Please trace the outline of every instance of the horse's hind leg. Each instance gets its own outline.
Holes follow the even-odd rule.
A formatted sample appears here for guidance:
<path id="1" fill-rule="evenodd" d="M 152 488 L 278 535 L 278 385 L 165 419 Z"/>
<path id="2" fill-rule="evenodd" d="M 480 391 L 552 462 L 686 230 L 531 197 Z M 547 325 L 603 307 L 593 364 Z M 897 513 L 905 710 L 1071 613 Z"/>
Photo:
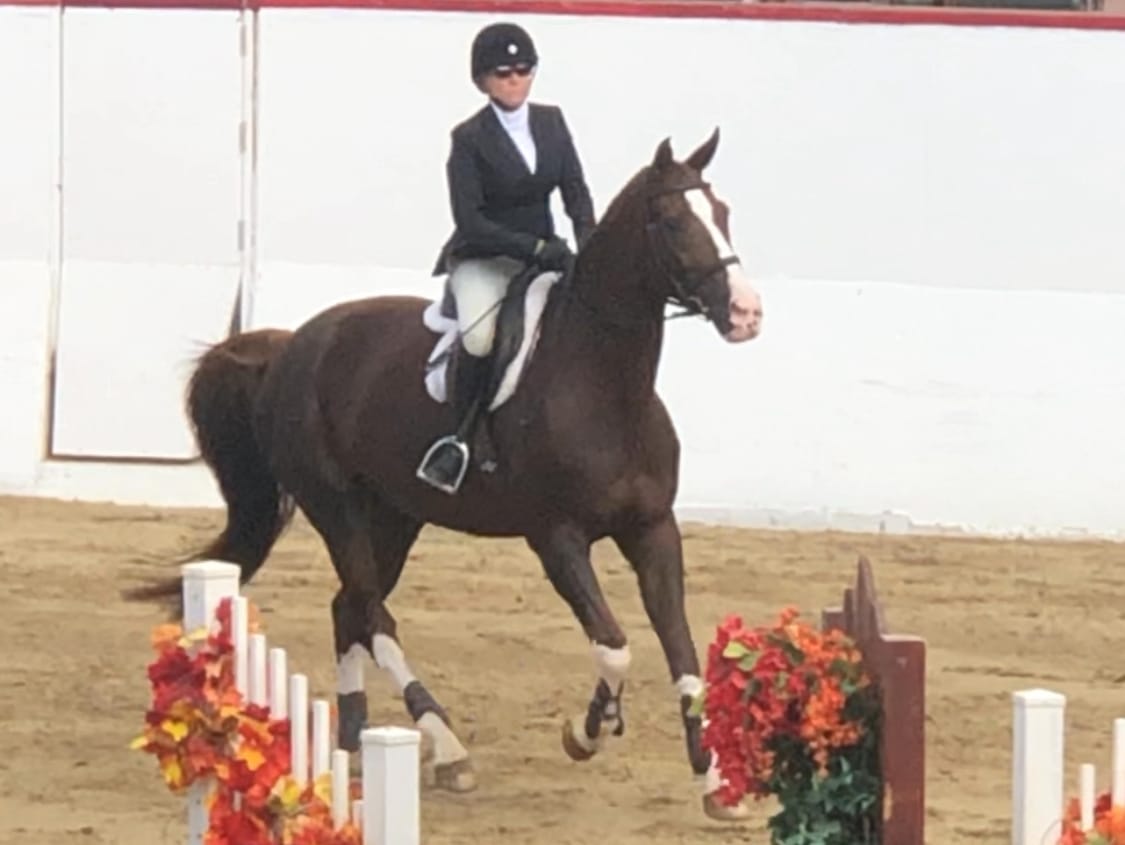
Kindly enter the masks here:
<path id="1" fill-rule="evenodd" d="M 446 712 L 411 670 L 397 636 L 397 623 L 384 603 L 397 583 L 411 547 L 422 525 L 377 501 L 369 500 L 364 511 L 353 516 L 354 531 L 347 535 L 364 548 L 362 553 L 342 553 L 343 566 L 336 566 L 342 585 L 332 603 L 337 660 L 339 727 L 339 746 L 352 752 L 359 749 L 361 731 L 367 720 L 367 704 L 362 669 L 368 655 L 386 672 L 403 697 L 408 714 L 431 743 L 438 787 L 464 792 L 476 786 L 469 755 L 452 730 Z"/>
<path id="2" fill-rule="evenodd" d="M 307 484 L 293 494 L 297 503 L 324 542 L 341 585 L 331 603 L 337 672 L 338 746 L 350 752 L 359 751 L 360 733 L 367 721 L 367 702 L 364 687 L 363 665 L 371 646 L 371 632 L 379 622 L 378 613 L 384 594 L 384 581 L 388 578 L 375 563 L 368 516 L 374 500 L 326 486 L 313 487 Z"/>
<path id="3" fill-rule="evenodd" d="M 543 536 L 528 538 L 529 545 L 539 556 L 550 581 L 562 598 L 569 604 L 590 642 L 599 678 L 586 713 L 564 722 L 562 739 L 565 752 L 573 759 L 579 761 L 590 759 L 604 744 L 608 732 L 621 736 L 624 730 L 622 695 L 630 659 L 626 637 L 609 608 L 590 562 L 590 542 L 580 531 L 567 527 L 557 527 Z"/>
<path id="4" fill-rule="evenodd" d="M 407 713 L 432 744 L 435 781 L 438 787 L 456 792 L 466 792 L 475 788 L 476 780 L 469 754 L 453 731 L 450 720 L 441 705 L 414 674 L 397 639 L 395 620 L 383 605 L 378 628 L 372 639 L 372 648 L 376 664 L 386 671 L 403 697 Z"/>

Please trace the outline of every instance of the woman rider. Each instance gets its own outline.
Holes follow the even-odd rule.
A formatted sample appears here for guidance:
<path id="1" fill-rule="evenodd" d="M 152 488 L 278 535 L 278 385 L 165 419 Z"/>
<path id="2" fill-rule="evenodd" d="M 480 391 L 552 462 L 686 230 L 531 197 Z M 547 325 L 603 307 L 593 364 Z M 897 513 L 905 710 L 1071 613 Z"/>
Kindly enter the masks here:
<path id="1" fill-rule="evenodd" d="M 478 32 L 471 47 L 471 79 L 489 102 L 451 131 L 452 144 L 447 163 L 447 178 L 455 230 L 442 250 L 433 274 L 449 273 L 449 289 L 455 300 L 462 348 L 455 370 L 451 400 L 458 422 L 464 423 L 489 374 L 489 367 L 499 307 L 512 277 L 532 264 L 543 270 L 564 271 L 573 256 L 565 240 L 556 235 L 549 204 L 552 192 L 558 187 L 580 251 L 596 225 L 593 204 L 577 152 L 560 107 L 528 102 L 539 58 L 529 33 L 514 23 L 496 23 Z M 447 493 L 456 493 L 468 465 L 469 446 L 455 433 L 433 443 L 418 470 L 418 477 Z"/>

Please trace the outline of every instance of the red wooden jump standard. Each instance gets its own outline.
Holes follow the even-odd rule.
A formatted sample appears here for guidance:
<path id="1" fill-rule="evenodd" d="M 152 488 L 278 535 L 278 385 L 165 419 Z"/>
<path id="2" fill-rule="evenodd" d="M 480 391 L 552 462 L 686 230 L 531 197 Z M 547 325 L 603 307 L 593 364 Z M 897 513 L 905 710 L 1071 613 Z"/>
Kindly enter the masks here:
<path id="1" fill-rule="evenodd" d="M 921 637 L 887 633 L 884 612 L 877 596 L 871 566 L 867 558 L 860 556 L 855 585 L 845 589 L 843 607 L 825 609 L 822 613 L 822 630 L 840 629 L 854 640 L 862 652 L 864 665 L 876 684 L 882 707 L 882 729 L 879 743 L 883 790 L 879 819 L 879 841 L 884 845 L 924 845 L 925 724 L 925 678 L 926 642 Z"/>

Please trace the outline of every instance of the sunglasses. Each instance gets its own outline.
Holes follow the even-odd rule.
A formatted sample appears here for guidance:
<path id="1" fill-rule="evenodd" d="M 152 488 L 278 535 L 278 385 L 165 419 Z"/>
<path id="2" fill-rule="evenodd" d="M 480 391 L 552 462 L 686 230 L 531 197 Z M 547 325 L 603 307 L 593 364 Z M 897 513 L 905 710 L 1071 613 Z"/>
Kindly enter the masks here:
<path id="1" fill-rule="evenodd" d="M 525 64 L 520 64 L 513 66 L 502 65 L 495 68 L 490 72 L 497 77 L 505 80 L 514 74 L 523 77 L 530 75 L 533 69 L 531 65 Z"/>

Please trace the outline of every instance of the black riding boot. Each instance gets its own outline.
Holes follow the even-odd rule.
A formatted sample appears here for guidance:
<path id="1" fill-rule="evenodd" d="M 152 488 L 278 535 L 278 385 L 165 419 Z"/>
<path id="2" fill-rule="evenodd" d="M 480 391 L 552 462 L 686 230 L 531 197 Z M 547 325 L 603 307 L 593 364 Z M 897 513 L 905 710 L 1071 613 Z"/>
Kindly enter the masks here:
<path id="1" fill-rule="evenodd" d="M 491 356 L 480 357 L 468 354 L 463 348 L 455 363 L 451 403 L 458 421 L 457 433 L 439 439 L 429 448 L 416 473 L 418 478 L 450 494 L 457 493 L 468 467 L 470 458 L 469 445 L 485 400 L 482 393 L 488 379 L 491 361 Z"/>

